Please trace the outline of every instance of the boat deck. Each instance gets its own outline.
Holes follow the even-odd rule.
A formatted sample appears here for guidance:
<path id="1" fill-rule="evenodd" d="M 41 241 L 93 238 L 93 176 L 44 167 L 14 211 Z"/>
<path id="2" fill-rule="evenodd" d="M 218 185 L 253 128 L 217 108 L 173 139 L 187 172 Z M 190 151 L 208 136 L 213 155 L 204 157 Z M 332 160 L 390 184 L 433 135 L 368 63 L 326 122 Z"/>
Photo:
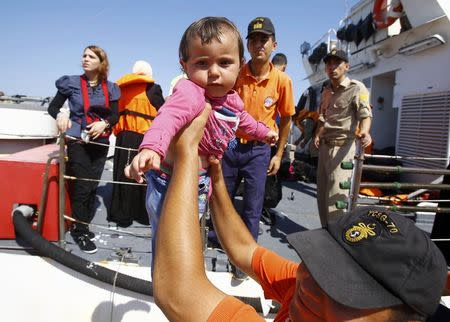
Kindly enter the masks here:
<path id="1" fill-rule="evenodd" d="M 91 278 L 73 270 L 45 257 L 27 255 L 37 253 L 22 241 L 18 240 L 0 240 L 0 260 L 4 263 L 6 268 L 0 276 L 0 282 L 8 296 L 3 304 L 5 309 L 3 313 L 5 320 L 17 322 L 34 320 L 38 322 L 59 321 L 63 320 L 71 322 L 90 321 L 119 321 L 123 322 L 140 320 L 167 321 L 150 296 L 122 289 Z M 106 222 L 106 208 L 109 204 L 112 186 L 110 183 L 100 183 L 98 190 L 98 208 L 90 229 L 96 234 L 95 242 L 99 250 L 94 255 L 81 252 L 68 232 L 65 237 L 65 248 L 73 254 L 121 273 L 147 280 L 151 280 L 150 268 L 151 264 L 151 239 L 149 226 L 144 226 L 136 223 L 126 228 L 119 228 L 114 224 Z M 276 221 L 272 226 L 260 222 L 260 234 L 258 243 L 293 261 L 299 261 L 298 256 L 286 241 L 286 235 L 293 232 L 318 228 L 320 224 L 317 212 L 315 184 L 296 181 L 284 181 L 283 186 L 283 198 L 274 210 Z M 228 294 L 256 300 L 266 321 L 273 321 L 274 315 L 268 312 L 274 303 L 265 300 L 260 286 L 251 279 L 241 282 L 234 280 L 228 270 L 228 259 L 221 250 L 208 248 L 205 251 L 205 266 L 208 278 L 219 288 Z M 432 226 L 432 216 L 419 215 L 417 219 L 418 226 L 429 232 Z M 112 164 L 108 161 L 101 179 L 112 180 Z M 236 204 L 238 208 L 242 198 L 236 197 Z M 72 310 L 74 305 L 78 306 L 76 310 Z"/>
<path id="2" fill-rule="evenodd" d="M 112 184 L 108 183 L 101 183 L 98 188 L 98 205 L 97 212 L 92 222 L 91 230 L 96 234 L 95 242 L 98 248 L 98 252 L 94 254 L 86 254 L 80 251 L 70 235 L 66 232 L 66 249 L 77 255 L 94 262 L 123 260 L 136 263 L 140 266 L 151 267 L 151 232 L 149 227 L 135 222 L 130 227 L 122 228 L 111 222 L 107 222 L 106 208 L 110 203 Z M 275 251 L 281 255 L 297 262 L 298 258 L 296 252 L 287 244 L 286 235 L 296 231 L 319 228 L 320 224 L 317 212 L 315 184 L 304 183 L 297 181 L 285 181 L 283 185 L 283 198 L 276 208 L 272 210 L 276 218 L 275 224 L 271 225 L 260 223 L 260 229 L 259 244 Z M 217 255 L 222 254 L 221 259 L 224 260 L 223 253 L 219 250 L 208 248 L 205 252 L 205 264 L 208 271 L 213 269 L 212 261 L 217 259 Z M 101 179 L 107 181 L 112 180 L 112 164 L 108 161 Z M 236 207 L 240 206 L 242 198 L 238 196 L 235 201 Z M 226 270 L 225 265 L 217 270 Z"/>
<path id="3" fill-rule="evenodd" d="M 95 241 L 99 251 L 94 254 L 87 254 L 79 250 L 69 233 L 65 234 L 66 250 L 91 262 L 120 261 L 132 263 L 146 267 L 151 267 L 151 232 L 150 227 L 134 222 L 130 227 L 122 228 L 111 222 L 107 222 L 107 215 L 106 208 L 110 203 L 112 184 L 101 182 L 98 188 L 97 212 L 92 221 L 91 230 L 96 234 Z M 298 231 L 320 228 L 320 221 L 318 215 L 316 200 L 316 184 L 298 181 L 282 181 L 283 197 L 276 208 L 271 210 L 277 220 L 271 226 L 260 221 L 260 235 L 258 240 L 259 244 L 270 249 L 291 260 L 298 261 L 297 253 L 287 244 L 286 235 Z M 417 226 L 427 232 L 431 232 L 434 218 L 434 214 L 419 213 L 416 222 Z M 208 271 L 213 269 L 212 261 L 216 259 L 218 254 L 223 262 L 225 255 L 220 250 L 207 248 L 205 252 L 205 266 Z M 0 248 L 5 250 L 23 247 L 30 248 L 21 241 L 11 240 L 0 240 Z M 112 181 L 112 162 L 108 160 L 101 180 Z M 235 204 L 238 210 L 243 197 L 236 197 Z M 218 269 L 218 271 L 226 270 L 226 266 Z"/>
<path id="4" fill-rule="evenodd" d="M 136 293 L 97 281 L 47 258 L 27 255 L 37 253 L 19 238 L 15 240 L 0 240 L 0 260 L 8 264 L 8 268 L 0 277 L 0 282 L 10 295 L 5 307 L 4 315 L 10 321 L 61 321 L 104 321 L 104 318 L 122 322 L 149 319 L 153 321 L 167 321 L 150 296 Z M 107 216 L 106 209 L 110 202 L 112 183 L 101 183 L 98 188 L 98 203 L 97 212 L 92 222 L 91 229 L 96 235 L 95 242 L 98 248 L 97 254 L 87 254 L 80 251 L 68 231 L 65 236 L 65 249 L 73 254 L 121 273 L 147 280 L 151 280 L 150 268 L 151 264 L 151 232 L 149 227 L 134 222 L 130 227 L 122 228 L 106 221 Z M 276 219 L 275 225 L 260 224 L 259 243 L 283 256 L 295 261 L 299 260 L 297 253 L 287 244 L 286 235 L 295 231 L 318 228 L 320 226 L 315 199 L 315 185 L 292 181 L 283 183 L 283 197 L 277 208 L 273 209 Z M 222 250 L 207 248 L 205 252 L 205 267 L 209 278 L 215 285 L 228 294 L 254 299 L 261 302 L 261 308 L 266 321 L 273 321 L 274 316 L 267 313 L 273 302 L 265 300 L 259 285 L 251 279 L 241 282 L 233 279 L 228 266 L 228 259 Z M 64 312 L 71 309 L 71 302 L 66 298 L 75 294 L 84 294 L 77 304 L 80 309 L 69 317 Z M 112 164 L 108 161 L 102 176 L 105 181 L 112 180 Z M 30 303 L 27 310 L 19 310 L 19 303 Z M 235 204 L 239 207 L 242 198 L 237 196 Z M 28 285 L 33 285 L 33 292 L 27 292 Z M 35 291 L 42 296 L 40 301 L 36 297 Z M 60 307 L 61 313 L 55 312 L 55 307 Z M 19 296 L 22 300 L 16 301 Z"/>

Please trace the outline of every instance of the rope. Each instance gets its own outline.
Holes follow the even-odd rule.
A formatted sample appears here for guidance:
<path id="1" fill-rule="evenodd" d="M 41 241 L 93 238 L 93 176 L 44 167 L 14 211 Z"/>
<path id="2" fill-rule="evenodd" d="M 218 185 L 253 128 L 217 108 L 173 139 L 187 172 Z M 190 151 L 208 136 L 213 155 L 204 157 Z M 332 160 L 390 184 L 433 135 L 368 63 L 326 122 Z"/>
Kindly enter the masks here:
<path id="1" fill-rule="evenodd" d="M 147 234 L 140 234 L 127 231 L 119 229 L 109 227 L 109 226 L 99 224 L 87 223 L 68 216 L 64 214 L 64 219 L 77 223 L 80 223 L 85 225 L 102 229 L 102 230 L 111 231 L 115 233 L 120 233 L 126 235 L 130 235 L 141 238 L 147 238 L 151 239 L 152 236 Z"/>
<path id="2" fill-rule="evenodd" d="M 110 147 L 110 144 L 102 143 L 98 142 L 90 141 L 87 142 L 79 138 L 73 137 L 74 136 L 65 135 L 66 138 L 76 141 L 81 142 L 83 142 L 87 144 L 92 144 L 101 146 Z M 116 145 L 115 148 L 129 151 L 139 151 L 138 149 L 121 147 Z"/>
<path id="3" fill-rule="evenodd" d="M 126 252 L 123 252 L 121 259 L 115 272 L 113 283 L 113 288 L 111 292 L 110 301 L 111 302 L 110 319 L 111 322 L 113 321 L 114 304 L 114 300 L 116 289 L 116 283 L 119 272 L 120 267 L 121 268 L 123 261 L 125 257 Z M 130 249 L 131 251 L 131 248 L 127 248 L 127 253 Z"/>
<path id="4" fill-rule="evenodd" d="M 93 182 L 119 184 L 127 185 L 142 186 L 147 186 L 147 184 L 145 183 L 127 182 L 119 181 L 105 180 L 101 180 L 86 178 L 79 178 L 72 176 L 64 175 L 64 178 L 70 180 L 79 180 Z M 71 140 L 77 141 L 79 142 L 83 142 L 87 144 L 92 144 L 101 146 L 110 147 L 110 144 L 107 144 L 98 142 L 94 142 L 90 141 L 86 142 L 82 139 L 67 135 L 65 135 L 65 137 Z M 130 157 L 131 151 L 139 151 L 138 149 L 121 147 L 122 146 L 115 146 L 115 148 L 124 150 L 128 151 L 128 159 L 127 164 L 131 163 L 130 162 Z M 143 176 L 144 182 L 147 179 Z"/>
<path id="5" fill-rule="evenodd" d="M 80 180 L 84 181 L 109 183 L 118 184 L 130 185 L 143 186 L 147 186 L 147 184 L 143 183 L 124 182 L 120 181 L 106 180 L 96 179 L 84 178 L 80 178 L 72 176 L 64 175 L 64 178 L 68 180 Z"/>
<path id="6" fill-rule="evenodd" d="M 53 139 L 57 137 L 57 136 L 48 135 L 36 134 L 16 134 L 4 133 L 0 133 L 0 135 L 4 136 L 19 137 L 23 137 L 28 138 L 30 137 L 44 139 Z"/>

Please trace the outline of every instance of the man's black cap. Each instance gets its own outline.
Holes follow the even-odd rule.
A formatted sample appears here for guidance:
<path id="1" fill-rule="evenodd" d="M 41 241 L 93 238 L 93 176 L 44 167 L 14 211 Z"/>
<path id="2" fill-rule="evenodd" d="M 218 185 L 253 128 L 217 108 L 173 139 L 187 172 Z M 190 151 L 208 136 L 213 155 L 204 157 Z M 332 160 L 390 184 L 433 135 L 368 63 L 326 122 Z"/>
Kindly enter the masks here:
<path id="1" fill-rule="evenodd" d="M 248 26 L 248 31 L 246 39 L 249 35 L 253 33 L 258 32 L 270 35 L 275 35 L 275 30 L 274 26 L 272 22 L 269 18 L 265 17 L 258 17 L 254 19 L 253 19 Z"/>
<path id="2" fill-rule="evenodd" d="M 343 50 L 339 49 L 332 49 L 323 59 L 324 63 L 328 63 L 327 62 L 330 58 L 335 57 L 348 63 L 348 57 L 347 53 Z"/>
<path id="3" fill-rule="evenodd" d="M 361 207 L 334 220 L 330 220 L 326 229 L 317 229 L 287 235 L 288 242 L 293 246 L 314 279 L 326 294 L 337 302 L 349 307 L 363 309 L 382 308 L 405 304 L 424 317 L 432 315 L 438 306 L 447 278 L 447 264 L 441 252 L 425 232 L 416 227 L 413 221 L 399 214 L 380 207 Z"/>

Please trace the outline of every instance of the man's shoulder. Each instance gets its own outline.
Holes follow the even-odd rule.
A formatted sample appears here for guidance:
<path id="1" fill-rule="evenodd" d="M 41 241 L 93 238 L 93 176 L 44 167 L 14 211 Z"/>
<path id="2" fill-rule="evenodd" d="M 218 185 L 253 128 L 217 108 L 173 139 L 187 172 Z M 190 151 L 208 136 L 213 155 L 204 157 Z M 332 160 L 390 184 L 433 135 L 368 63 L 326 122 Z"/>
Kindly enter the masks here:
<path id="1" fill-rule="evenodd" d="M 371 105 L 370 104 L 369 99 L 369 92 L 366 86 L 365 86 L 363 82 L 356 80 L 352 79 L 351 82 L 355 89 L 353 92 L 353 97 L 357 98 L 360 102 L 367 106 Z"/>
<path id="2" fill-rule="evenodd" d="M 358 89 L 361 91 L 368 91 L 368 90 L 364 83 L 358 80 L 354 79 L 350 79 L 350 84 L 353 84 Z"/>
<path id="3" fill-rule="evenodd" d="M 277 78 L 276 79 L 280 82 L 284 84 L 287 83 L 292 82 L 291 78 L 285 72 L 281 71 L 276 68 L 273 67 L 270 73 L 269 77 Z"/>

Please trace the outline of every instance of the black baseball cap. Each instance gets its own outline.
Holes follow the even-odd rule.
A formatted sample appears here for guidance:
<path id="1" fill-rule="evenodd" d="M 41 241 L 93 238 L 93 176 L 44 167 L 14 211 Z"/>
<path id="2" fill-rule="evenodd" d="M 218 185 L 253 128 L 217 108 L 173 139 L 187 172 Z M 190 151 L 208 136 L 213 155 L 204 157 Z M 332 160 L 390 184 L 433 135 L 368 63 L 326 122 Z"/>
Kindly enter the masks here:
<path id="1" fill-rule="evenodd" d="M 249 35 L 253 33 L 258 32 L 270 35 L 275 35 L 275 29 L 273 24 L 270 18 L 264 17 L 257 17 L 250 22 L 248 26 L 248 31 L 246 39 Z"/>
<path id="2" fill-rule="evenodd" d="M 445 286 L 447 277 L 447 265 L 442 253 L 424 232 L 415 226 L 413 221 L 399 214 L 380 207 L 361 207 L 328 223 L 328 228 L 305 231 L 288 235 L 287 239 L 294 248 L 319 286 L 332 298 L 345 306 L 362 309 L 390 307 L 396 305 L 405 304 L 424 317 L 432 315 L 437 308 Z"/>
<path id="3" fill-rule="evenodd" d="M 349 62 L 347 53 L 343 50 L 339 49 L 332 49 L 323 59 L 324 63 L 328 63 L 327 62 L 330 58 L 335 57 L 344 61 L 348 63 Z"/>

